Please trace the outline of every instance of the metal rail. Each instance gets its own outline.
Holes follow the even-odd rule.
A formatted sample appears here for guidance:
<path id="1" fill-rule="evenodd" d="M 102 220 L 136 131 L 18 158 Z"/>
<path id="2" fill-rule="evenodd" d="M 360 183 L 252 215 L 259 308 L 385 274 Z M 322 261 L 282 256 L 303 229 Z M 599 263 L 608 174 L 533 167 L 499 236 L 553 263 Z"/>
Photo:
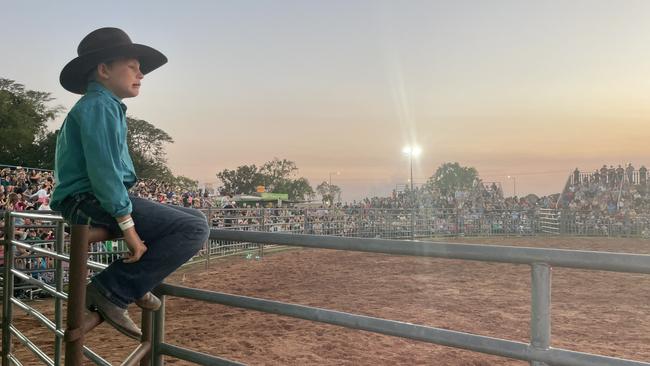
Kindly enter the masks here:
<path id="1" fill-rule="evenodd" d="M 71 246 L 72 252 L 70 256 L 64 255 L 64 223 L 62 217 L 51 214 L 38 214 L 22 212 L 5 212 L 4 262 L 3 293 L 2 348 L 2 365 L 22 365 L 12 352 L 11 341 L 13 336 L 45 364 L 56 366 L 61 364 L 64 338 L 74 345 L 65 347 L 66 355 L 66 365 L 81 365 L 83 354 L 97 365 L 110 366 L 110 363 L 105 360 L 83 344 L 83 335 L 89 327 L 96 326 L 101 320 L 96 316 L 95 322 L 83 322 L 84 312 L 84 300 L 83 291 L 79 296 L 79 290 L 85 290 L 86 272 L 85 267 L 100 270 L 107 268 L 105 264 L 87 261 L 88 227 L 73 227 L 72 239 L 75 243 Z M 26 218 L 56 222 L 56 237 L 54 241 L 55 251 L 39 247 L 40 242 L 26 243 L 14 239 L 15 218 Z M 54 286 L 45 283 L 14 267 L 13 247 L 22 248 L 54 259 L 55 282 Z M 25 311 L 54 334 L 54 358 L 52 359 L 18 329 L 12 324 L 14 305 Z M 14 297 L 14 278 L 18 278 L 34 287 L 44 291 L 54 297 L 55 317 L 54 322 L 35 309 Z M 125 361 L 124 365 L 134 365 L 142 359 L 147 359 L 151 348 L 151 315 L 143 314 L 143 329 L 150 329 L 143 338 L 143 342 Z M 77 297 L 72 292 L 70 296 L 63 292 L 63 262 L 70 261 L 71 256 L 76 264 L 71 264 L 70 277 L 77 277 L 71 281 L 71 291 L 77 291 Z M 62 301 L 69 301 L 68 330 L 63 331 Z M 72 269 L 82 263 L 80 272 Z M 77 316 L 70 316 L 71 309 Z M 37 272 L 40 270 L 29 270 L 25 272 Z M 76 330 L 69 334 L 70 329 Z"/>
<path id="2" fill-rule="evenodd" d="M 649 366 L 650 363 L 560 349 L 552 348 L 550 315 L 551 295 L 551 266 L 622 272 L 650 274 L 650 255 L 501 246 L 437 243 L 375 239 L 345 238 L 310 235 L 280 234 L 222 230 L 211 230 L 211 239 L 268 243 L 315 248 L 345 250 L 390 254 L 531 265 L 531 343 L 524 343 L 385 319 L 263 299 L 195 289 L 166 284 L 161 285 L 157 290 L 164 302 L 166 296 L 175 296 L 293 317 L 406 338 L 452 347 L 528 361 L 534 366 L 556 365 L 577 366 Z M 219 362 L 233 362 L 165 343 L 162 334 L 164 330 L 164 306 L 154 321 L 154 366 L 163 365 L 161 353 L 195 362 L 203 365 L 224 364 Z"/>
<path id="3" fill-rule="evenodd" d="M 134 364 L 141 358 L 141 365 L 163 365 L 163 354 L 204 365 L 238 365 L 239 363 L 166 343 L 164 339 L 165 307 L 165 296 L 176 296 L 288 316 L 396 336 L 528 361 L 534 366 L 557 365 L 584 366 L 615 366 L 650 365 L 646 362 L 636 361 L 553 348 L 551 342 L 550 306 L 551 302 L 551 270 L 553 266 L 584 269 L 650 274 L 650 255 L 471 244 L 456 244 L 445 242 L 427 242 L 297 234 L 275 233 L 213 229 L 210 236 L 212 241 L 245 242 L 254 245 L 275 244 L 315 248 L 356 251 L 400 255 L 520 264 L 531 266 L 531 338 L 529 343 L 525 343 L 444 329 L 294 304 L 163 284 L 156 290 L 163 302 L 161 309 L 153 314 L 143 313 L 143 342 L 127 360 L 125 364 Z M 3 306 L 2 363 L 7 365 L 20 363 L 10 351 L 11 336 L 14 336 L 46 364 L 50 364 L 40 351 L 11 324 L 13 305 L 25 310 L 55 333 L 55 357 L 52 363 L 59 365 L 63 333 L 61 326 L 60 302 L 67 299 L 62 290 L 62 262 L 69 258 L 62 254 L 63 238 L 61 218 L 48 215 L 17 213 L 6 213 L 5 264 L 13 264 L 13 245 L 54 257 L 57 271 L 55 286 L 43 284 L 9 265 L 5 265 Z M 56 252 L 30 245 L 13 239 L 13 217 L 29 217 L 57 221 Z M 55 322 L 51 321 L 12 296 L 15 275 L 55 296 Z M 98 364 L 107 365 L 106 361 L 86 348 L 82 348 L 85 355 Z M 88 266 L 100 269 L 106 265 L 94 263 Z"/>

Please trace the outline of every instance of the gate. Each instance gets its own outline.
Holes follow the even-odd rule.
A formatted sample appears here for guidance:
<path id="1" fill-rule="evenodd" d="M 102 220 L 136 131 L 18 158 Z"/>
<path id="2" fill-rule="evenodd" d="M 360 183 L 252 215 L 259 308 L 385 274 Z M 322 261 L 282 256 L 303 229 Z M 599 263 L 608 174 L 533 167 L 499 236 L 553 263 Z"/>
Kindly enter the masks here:
<path id="1" fill-rule="evenodd" d="M 538 219 L 540 230 L 540 232 L 547 234 L 560 235 L 560 211 L 556 209 L 552 209 L 540 208 L 538 215 L 539 215 Z"/>

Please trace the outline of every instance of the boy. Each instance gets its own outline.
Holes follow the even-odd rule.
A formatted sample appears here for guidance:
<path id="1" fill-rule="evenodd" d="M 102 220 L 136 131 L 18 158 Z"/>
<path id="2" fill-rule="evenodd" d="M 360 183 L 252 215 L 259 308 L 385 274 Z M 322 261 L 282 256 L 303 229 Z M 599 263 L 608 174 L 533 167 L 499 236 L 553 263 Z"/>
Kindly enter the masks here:
<path id="1" fill-rule="evenodd" d="M 58 135 L 55 161 L 57 186 L 52 194 L 51 208 L 60 211 L 70 224 L 87 224 L 103 228 L 113 235 L 123 237 L 131 254 L 123 260 L 113 262 L 109 267 L 94 277 L 87 287 L 86 306 L 89 310 L 96 311 L 110 324 L 124 334 L 137 340 L 142 333 L 128 315 L 127 306 L 133 302 L 143 308 L 156 310 L 161 302 L 149 291 L 196 253 L 207 239 L 209 231 L 206 219 L 199 211 L 165 205 L 128 195 L 127 190 L 134 185 L 137 179 L 126 141 L 126 107 L 121 99 L 138 96 L 144 75 L 165 64 L 168 60 L 162 53 L 150 47 L 133 43 L 125 32 L 116 28 L 100 28 L 87 35 L 78 46 L 78 57 L 69 62 L 61 72 L 60 83 L 67 91 L 84 95 L 69 112 Z"/>

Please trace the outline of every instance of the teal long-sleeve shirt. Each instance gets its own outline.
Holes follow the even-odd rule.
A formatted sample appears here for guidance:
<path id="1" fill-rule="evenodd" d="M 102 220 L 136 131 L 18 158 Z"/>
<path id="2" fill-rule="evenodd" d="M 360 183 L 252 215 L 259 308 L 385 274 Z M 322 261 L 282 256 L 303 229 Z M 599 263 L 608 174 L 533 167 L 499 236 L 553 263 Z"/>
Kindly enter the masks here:
<path id="1" fill-rule="evenodd" d="M 137 179 L 127 144 L 126 106 L 109 90 L 99 83 L 90 82 L 86 93 L 69 112 L 61 128 L 57 139 L 55 169 L 56 187 L 52 195 L 51 207 L 58 211 L 66 197 L 79 193 L 92 192 L 106 211 L 114 217 L 130 214 L 132 210 L 131 202 L 128 196 L 128 189 L 135 184 Z"/>

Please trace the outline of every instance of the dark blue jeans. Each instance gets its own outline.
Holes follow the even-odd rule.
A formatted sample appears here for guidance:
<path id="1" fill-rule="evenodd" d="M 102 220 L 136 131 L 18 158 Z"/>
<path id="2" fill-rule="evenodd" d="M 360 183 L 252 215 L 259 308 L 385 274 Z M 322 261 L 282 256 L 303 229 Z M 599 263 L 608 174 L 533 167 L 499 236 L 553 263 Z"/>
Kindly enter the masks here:
<path id="1" fill-rule="evenodd" d="M 114 262 L 101 272 L 93 277 L 92 281 L 105 296 L 115 304 L 123 308 L 161 283 L 164 279 L 198 252 L 209 237 L 209 229 L 206 218 L 200 211 L 191 208 L 162 204 L 149 200 L 131 196 L 132 208 L 131 216 L 135 224 L 136 231 L 149 250 L 137 262 L 127 264 L 120 260 Z M 63 216 L 72 224 L 87 224 L 104 227 L 114 234 L 121 234 L 115 219 L 103 210 L 95 197 L 90 194 L 82 194 L 64 203 Z"/>

